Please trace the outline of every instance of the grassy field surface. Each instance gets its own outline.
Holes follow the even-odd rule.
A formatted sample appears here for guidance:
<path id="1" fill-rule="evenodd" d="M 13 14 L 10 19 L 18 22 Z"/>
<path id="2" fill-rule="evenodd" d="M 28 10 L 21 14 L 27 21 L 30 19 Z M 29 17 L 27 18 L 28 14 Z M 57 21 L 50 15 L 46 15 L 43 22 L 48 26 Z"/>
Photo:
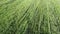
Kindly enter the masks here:
<path id="1" fill-rule="evenodd" d="M 60 34 L 60 0 L 0 0 L 0 34 Z"/>

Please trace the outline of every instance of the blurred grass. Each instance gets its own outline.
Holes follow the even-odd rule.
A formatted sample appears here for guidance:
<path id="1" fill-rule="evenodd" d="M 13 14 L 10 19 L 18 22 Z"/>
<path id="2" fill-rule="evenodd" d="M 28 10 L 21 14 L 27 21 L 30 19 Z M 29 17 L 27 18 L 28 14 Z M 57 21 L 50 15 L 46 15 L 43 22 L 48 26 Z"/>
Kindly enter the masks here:
<path id="1" fill-rule="evenodd" d="M 60 0 L 0 0 L 0 34 L 60 34 Z"/>

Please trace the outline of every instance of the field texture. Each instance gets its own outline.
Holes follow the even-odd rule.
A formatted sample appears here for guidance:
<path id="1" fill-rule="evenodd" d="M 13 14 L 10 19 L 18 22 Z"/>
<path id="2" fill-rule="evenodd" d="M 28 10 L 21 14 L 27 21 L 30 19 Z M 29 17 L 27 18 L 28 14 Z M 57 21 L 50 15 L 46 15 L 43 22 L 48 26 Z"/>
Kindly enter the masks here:
<path id="1" fill-rule="evenodd" d="M 0 34 L 60 34 L 60 0 L 0 0 Z"/>

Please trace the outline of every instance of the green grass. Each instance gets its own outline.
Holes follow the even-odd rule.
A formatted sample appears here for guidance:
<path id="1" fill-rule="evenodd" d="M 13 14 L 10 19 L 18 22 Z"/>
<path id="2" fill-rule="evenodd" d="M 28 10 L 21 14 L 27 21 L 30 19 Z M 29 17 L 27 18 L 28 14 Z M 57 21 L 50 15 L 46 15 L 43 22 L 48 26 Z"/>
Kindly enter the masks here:
<path id="1" fill-rule="evenodd" d="M 0 0 L 0 34 L 60 34 L 60 0 Z"/>

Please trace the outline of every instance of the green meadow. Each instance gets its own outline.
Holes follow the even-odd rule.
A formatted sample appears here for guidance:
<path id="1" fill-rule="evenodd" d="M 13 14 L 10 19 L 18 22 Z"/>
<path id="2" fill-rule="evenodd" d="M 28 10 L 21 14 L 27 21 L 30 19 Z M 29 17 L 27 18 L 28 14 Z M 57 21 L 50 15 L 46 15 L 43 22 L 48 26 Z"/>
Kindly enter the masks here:
<path id="1" fill-rule="evenodd" d="M 0 0 L 0 34 L 60 34 L 60 0 Z"/>

